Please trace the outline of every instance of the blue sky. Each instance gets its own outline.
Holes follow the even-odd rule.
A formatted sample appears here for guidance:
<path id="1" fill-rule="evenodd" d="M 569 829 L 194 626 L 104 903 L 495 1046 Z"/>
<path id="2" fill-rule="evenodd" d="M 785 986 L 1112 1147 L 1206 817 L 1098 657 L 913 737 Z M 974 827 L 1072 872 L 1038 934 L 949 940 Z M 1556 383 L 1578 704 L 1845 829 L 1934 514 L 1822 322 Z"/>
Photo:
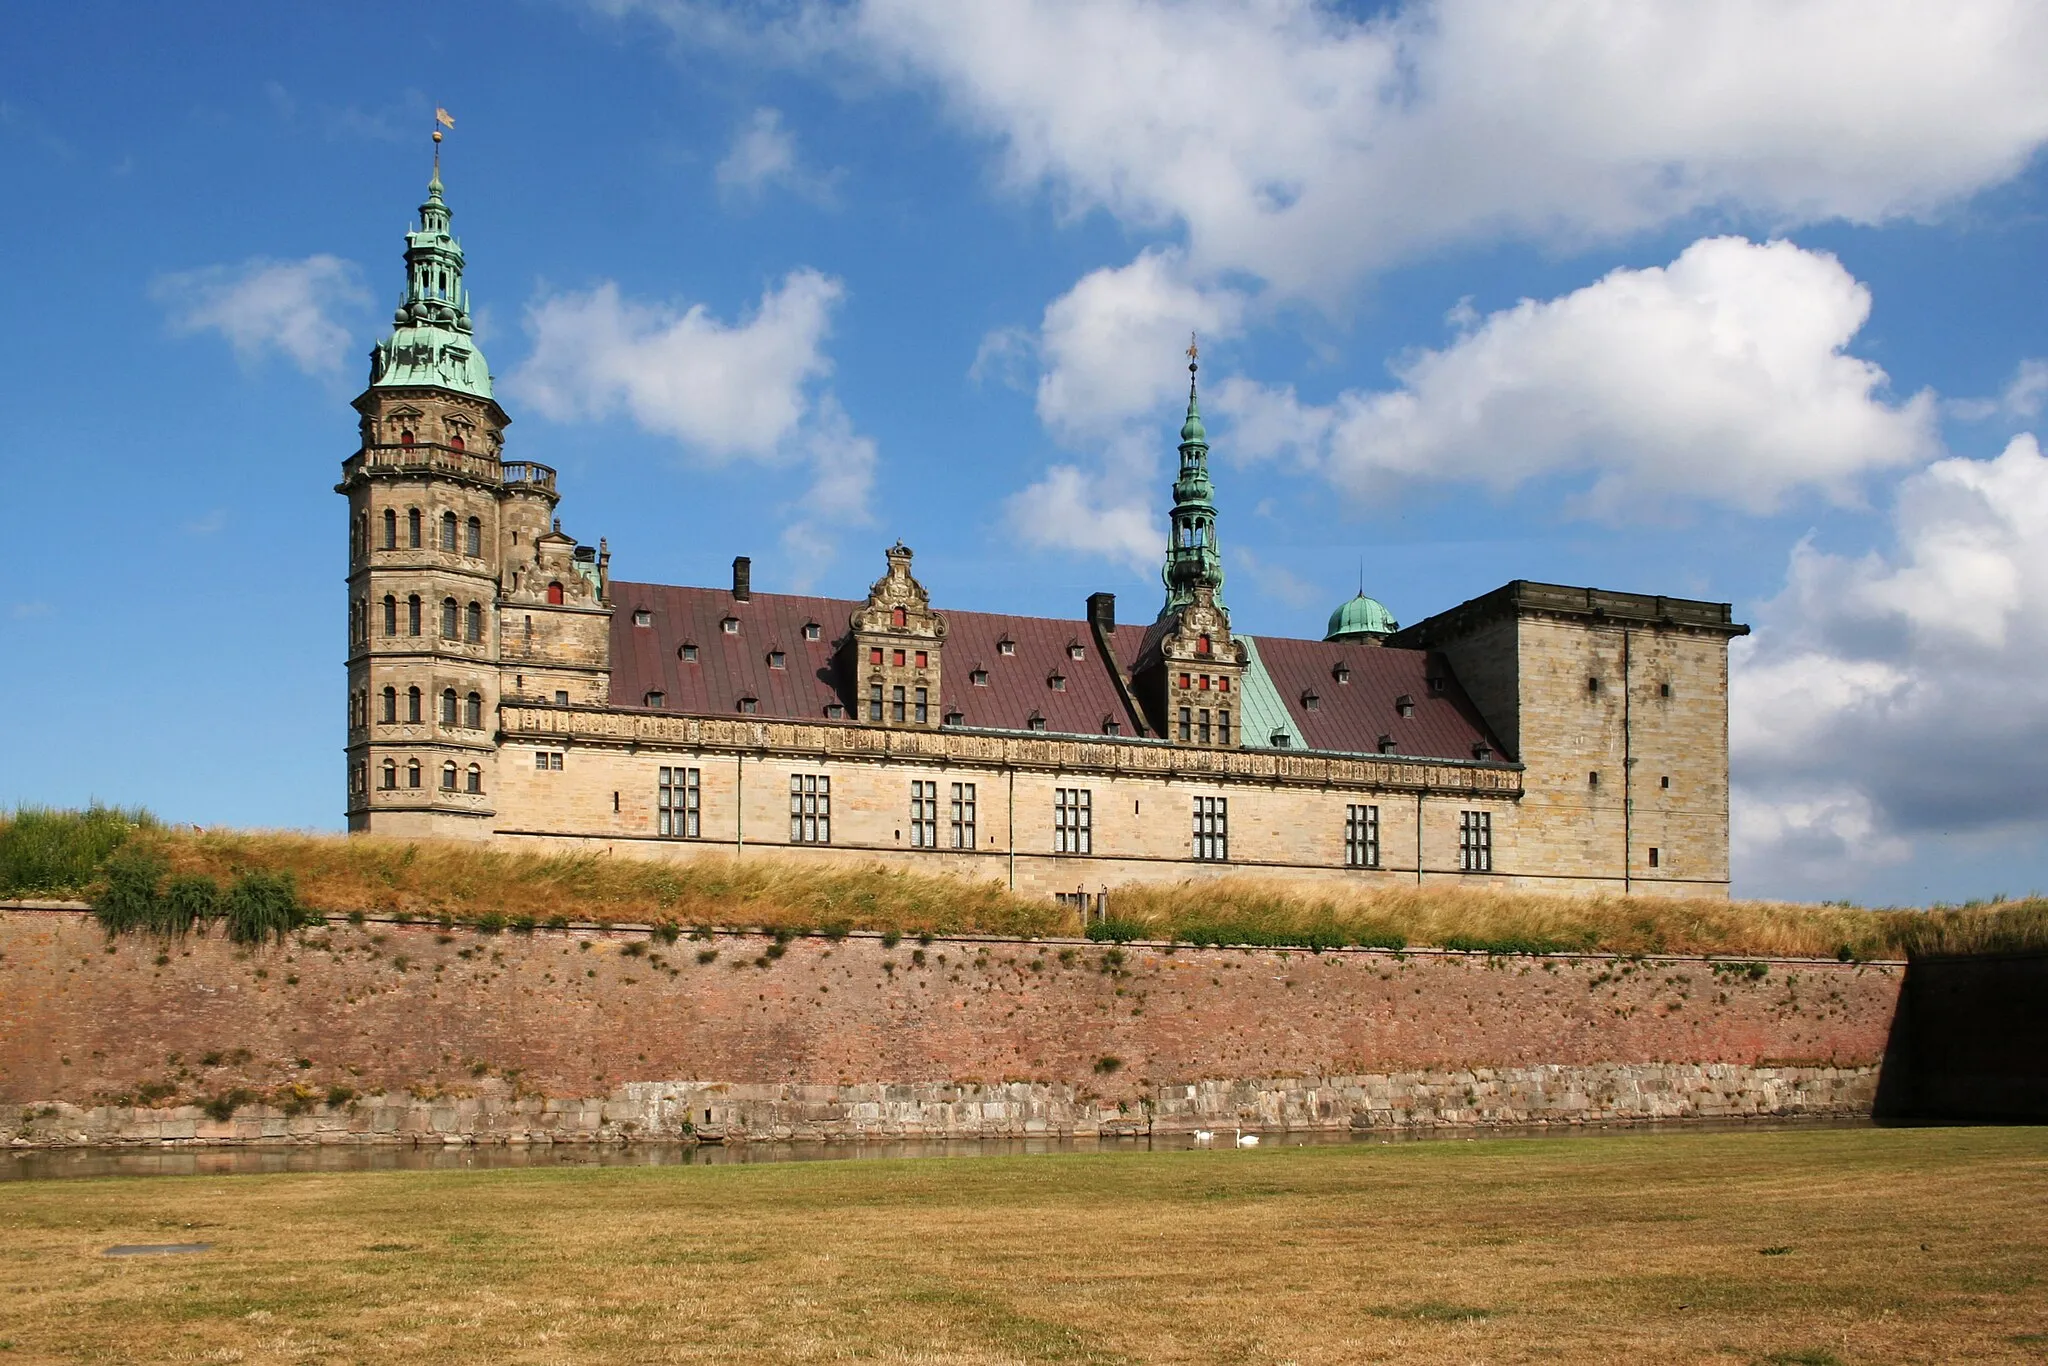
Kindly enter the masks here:
<path id="1" fill-rule="evenodd" d="M 0 48 L 0 478 L 10 512 L 0 652 L 0 803 L 123 800 L 190 822 L 335 828 L 340 824 L 344 510 L 333 492 L 370 343 L 389 320 L 437 103 L 457 115 L 443 166 L 485 348 L 514 421 L 509 452 L 559 468 L 568 531 L 610 543 L 619 577 L 715 583 L 746 553 L 761 587 L 857 595 L 900 535 L 940 605 L 1070 615 L 1106 587 L 1133 617 L 1152 611 L 1187 331 L 1200 329 L 1234 621 L 1254 633 L 1313 634 L 1358 580 L 1410 622 L 1518 576 L 1731 601 L 1758 630 L 1734 661 L 1737 890 L 1917 903 L 2048 887 L 2048 465 L 2030 439 L 2048 394 L 2046 18 L 2028 5 L 1806 1 L 1747 6 L 1167 4 L 1152 0 L 889 0 L 728 8 L 682 0 L 525 0 L 435 7 L 72 4 L 17 13 Z"/>

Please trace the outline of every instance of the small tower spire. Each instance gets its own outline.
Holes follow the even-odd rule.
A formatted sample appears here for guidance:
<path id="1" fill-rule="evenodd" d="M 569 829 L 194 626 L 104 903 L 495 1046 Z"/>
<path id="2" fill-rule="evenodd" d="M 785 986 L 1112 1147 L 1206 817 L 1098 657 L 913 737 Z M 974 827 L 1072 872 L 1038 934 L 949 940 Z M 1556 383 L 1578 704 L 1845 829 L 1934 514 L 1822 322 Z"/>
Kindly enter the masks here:
<path id="1" fill-rule="evenodd" d="M 371 386 L 444 387 L 487 399 L 492 397 L 490 374 L 474 340 L 467 290 L 463 281 L 465 254 L 451 230 L 452 214 L 445 200 L 440 163 L 442 128 L 454 128 L 454 118 L 437 106 L 433 132 L 433 168 L 425 200 L 419 206 L 419 225 L 406 235 L 406 289 L 394 317 L 392 334 L 378 343 L 372 353 Z"/>
<path id="2" fill-rule="evenodd" d="M 1199 364 L 1198 338 L 1192 332 L 1188 349 L 1190 384 L 1187 412 L 1180 432 L 1179 469 L 1173 488 L 1175 500 L 1170 520 L 1170 542 L 1162 575 L 1168 592 L 1165 611 L 1172 612 L 1186 607 L 1194 601 L 1197 587 L 1209 587 L 1219 605 L 1224 576 L 1216 532 L 1217 510 L 1207 465 L 1208 447 L 1206 431 L 1198 406 L 1197 379 Z"/>

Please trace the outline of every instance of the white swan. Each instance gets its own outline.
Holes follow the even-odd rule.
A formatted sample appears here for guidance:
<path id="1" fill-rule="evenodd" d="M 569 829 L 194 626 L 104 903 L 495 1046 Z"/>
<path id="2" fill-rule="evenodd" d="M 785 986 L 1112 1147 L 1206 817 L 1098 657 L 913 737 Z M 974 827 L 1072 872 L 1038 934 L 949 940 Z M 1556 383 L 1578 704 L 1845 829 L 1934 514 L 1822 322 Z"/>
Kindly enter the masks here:
<path id="1" fill-rule="evenodd" d="M 1260 1143 L 1260 1139 L 1258 1135 L 1255 1134 L 1251 1135 L 1241 1135 L 1237 1140 L 1238 1147 L 1251 1147 L 1256 1146 Z"/>
<path id="2" fill-rule="evenodd" d="M 1193 1132 L 1194 1141 L 1198 1143 L 1207 1143 L 1212 1141 L 1214 1137 L 1213 1131 L 1204 1129 L 1200 1129 Z"/>

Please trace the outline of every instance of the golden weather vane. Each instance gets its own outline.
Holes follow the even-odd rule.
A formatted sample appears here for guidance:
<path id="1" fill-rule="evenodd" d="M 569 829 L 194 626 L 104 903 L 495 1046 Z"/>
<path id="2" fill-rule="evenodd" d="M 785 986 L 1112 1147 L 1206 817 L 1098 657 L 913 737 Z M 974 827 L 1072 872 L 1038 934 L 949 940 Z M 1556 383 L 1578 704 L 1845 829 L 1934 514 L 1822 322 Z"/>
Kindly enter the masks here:
<path id="1" fill-rule="evenodd" d="M 439 151 L 443 135 L 441 130 L 443 126 L 452 131 L 455 126 L 455 118 L 444 108 L 437 106 L 435 110 L 435 126 L 432 133 L 432 140 L 434 144 L 434 177 L 438 180 L 439 166 Z"/>
<path id="2" fill-rule="evenodd" d="M 1197 333 L 1190 331 L 1190 343 L 1185 353 L 1193 364 L 1198 362 L 1199 354 Z"/>

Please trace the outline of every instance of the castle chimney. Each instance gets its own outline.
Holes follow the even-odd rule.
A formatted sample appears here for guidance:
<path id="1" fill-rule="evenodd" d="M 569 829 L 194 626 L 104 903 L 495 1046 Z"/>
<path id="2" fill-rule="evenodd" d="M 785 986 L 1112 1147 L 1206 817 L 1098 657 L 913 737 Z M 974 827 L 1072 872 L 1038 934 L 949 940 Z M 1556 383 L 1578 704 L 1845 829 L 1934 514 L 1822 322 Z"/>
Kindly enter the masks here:
<path id="1" fill-rule="evenodd" d="M 1106 635 L 1113 633 L 1115 628 L 1115 598 L 1112 593 L 1098 592 L 1090 595 L 1087 601 L 1087 619 L 1093 627 Z"/>
<path id="2" fill-rule="evenodd" d="M 733 560 L 732 596 L 738 601 L 749 601 L 751 594 L 751 561 L 749 557 L 739 556 Z"/>

